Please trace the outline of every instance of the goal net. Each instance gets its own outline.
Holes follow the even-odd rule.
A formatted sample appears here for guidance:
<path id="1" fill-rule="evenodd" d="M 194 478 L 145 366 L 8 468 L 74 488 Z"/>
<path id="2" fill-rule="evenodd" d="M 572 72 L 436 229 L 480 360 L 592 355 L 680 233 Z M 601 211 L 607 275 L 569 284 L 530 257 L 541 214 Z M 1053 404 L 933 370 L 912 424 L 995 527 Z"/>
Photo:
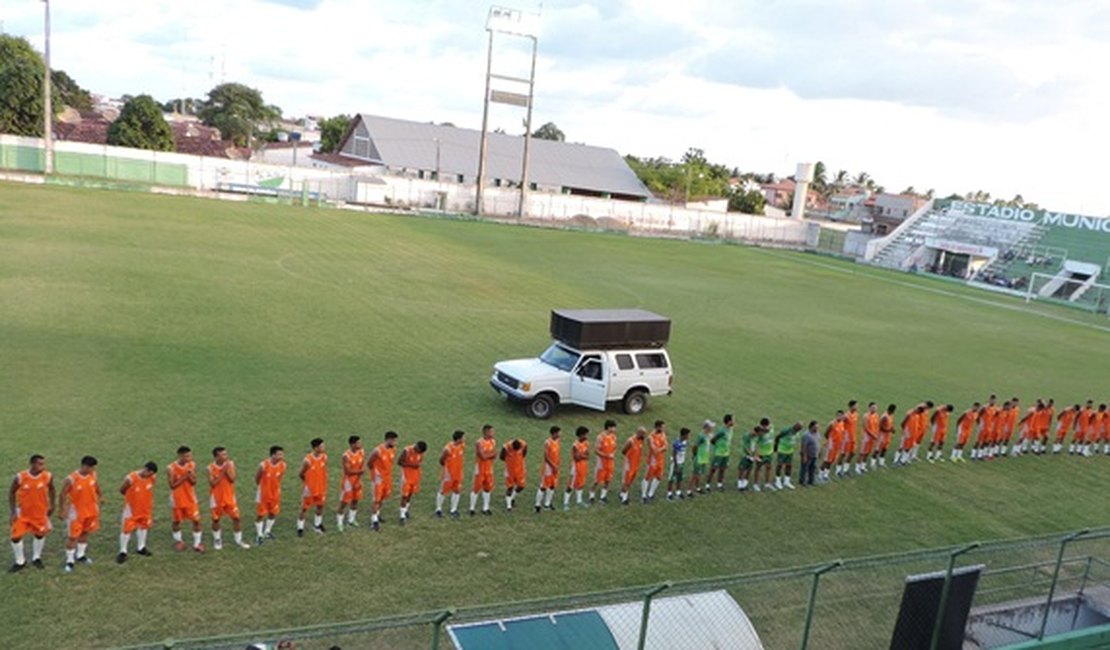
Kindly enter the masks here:
<path id="1" fill-rule="evenodd" d="M 1056 274 L 1034 273 L 1030 276 L 1026 289 L 1026 302 L 1037 300 L 1046 301 L 1079 308 L 1097 313 L 1110 315 L 1110 285 L 1102 284 L 1093 281 L 1088 277 L 1072 275 L 1062 271 Z"/>

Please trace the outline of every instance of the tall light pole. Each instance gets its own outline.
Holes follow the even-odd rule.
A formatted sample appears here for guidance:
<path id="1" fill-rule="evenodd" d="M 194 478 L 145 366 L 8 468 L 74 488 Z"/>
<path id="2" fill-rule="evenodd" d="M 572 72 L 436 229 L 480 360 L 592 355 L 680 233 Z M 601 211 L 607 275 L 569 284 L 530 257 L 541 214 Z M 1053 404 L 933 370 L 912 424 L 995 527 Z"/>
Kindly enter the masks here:
<path id="1" fill-rule="evenodd" d="M 49 0 L 44 0 L 44 26 L 45 34 L 44 57 L 45 69 L 43 86 L 44 90 L 44 174 L 52 174 L 54 170 L 53 158 L 51 75 L 50 42 L 50 5 Z"/>
<path id="2" fill-rule="evenodd" d="M 538 42 L 537 38 L 534 34 L 529 36 L 532 42 L 532 50 L 530 74 L 528 82 L 528 90 L 523 153 L 520 192 L 518 210 L 518 215 L 522 220 L 526 215 L 526 196 L 529 189 L 528 184 L 529 158 L 532 127 L 532 114 L 534 91 L 534 84 Z"/>

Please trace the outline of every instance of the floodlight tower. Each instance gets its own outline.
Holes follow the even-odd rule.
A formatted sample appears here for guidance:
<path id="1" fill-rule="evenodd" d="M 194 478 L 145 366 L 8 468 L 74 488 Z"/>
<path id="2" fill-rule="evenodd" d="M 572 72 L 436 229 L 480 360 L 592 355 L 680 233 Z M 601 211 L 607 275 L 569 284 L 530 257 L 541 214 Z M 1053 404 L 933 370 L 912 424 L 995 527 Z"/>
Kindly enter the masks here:
<path id="1" fill-rule="evenodd" d="M 53 174 L 53 153 L 52 120 L 51 71 L 50 46 L 50 0 L 44 0 L 44 32 L 45 36 L 44 53 L 44 61 L 45 69 L 43 86 L 44 90 L 44 174 Z"/>
<path id="2" fill-rule="evenodd" d="M 791 214 L 791 218 L 799 219 L 803 219 L 805 215 L 806 200 L 808 196 L 809 185 L 813 179 L 813 169 L 814 165 L 811 163 L 798 163 L 796 169 L 795 180 L 796 184 Z"/>
<path id="3" fill-rule="evenodd" d="M 522 162 L 518 216 L 526 217 L 526 196 L 528 189 L 528 179 L 532 110 L 534 94 L 534 83 L 538 43 L 539 14 L 494 5 L 490 7 L 486 27 L 488 33 L 487 62 L 476 193 L 475 214 L 481 215 L 484 210 L 484 189 L 487 163 L 488 143 L 488 116 L 490 103 L 502 103 L 526 108 L 524 143 Z M 531 63 L 529 77 L 523 78 L 492 73 L 493 46 L 495 33 L 530 39 L 531 45 Z M 491 82 L 495 79 L 501 81 L 527 85 L 527 94 L 491 89 Z"/>

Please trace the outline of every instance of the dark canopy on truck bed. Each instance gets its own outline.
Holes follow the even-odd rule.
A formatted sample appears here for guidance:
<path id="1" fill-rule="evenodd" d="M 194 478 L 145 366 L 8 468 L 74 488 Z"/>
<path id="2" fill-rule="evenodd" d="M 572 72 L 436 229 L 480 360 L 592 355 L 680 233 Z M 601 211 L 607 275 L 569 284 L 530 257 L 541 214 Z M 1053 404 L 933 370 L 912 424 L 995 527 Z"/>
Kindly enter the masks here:
<path id="1" fill-rule="evenodd" d="M 613 348 L 661 348 L 668 342 L 671 324 L 670 319 L 655 313 L 638 309 L 577 310 L 552 310 L 550 328 L 551 336 L 556 340 L 579 349 L 594 348 L 608 349 Z"/>

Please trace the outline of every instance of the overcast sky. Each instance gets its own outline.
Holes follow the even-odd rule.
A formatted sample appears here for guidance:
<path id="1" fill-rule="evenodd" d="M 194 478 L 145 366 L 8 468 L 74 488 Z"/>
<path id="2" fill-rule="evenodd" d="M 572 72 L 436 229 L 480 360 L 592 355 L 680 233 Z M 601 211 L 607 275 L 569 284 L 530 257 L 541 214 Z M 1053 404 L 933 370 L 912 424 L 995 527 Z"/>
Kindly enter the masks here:
<path id="1" fill-rule="evenodd" d="M 866 171 L 893 192 L 910 185 L 944 194 L 980 189 L 1008 198 L 1017 192 L 1047 208 L 1100 215 L 1110 213 L 1103 149 L 1110 145 L 1110 3 L 1105 0 L 713 0 L 550 0 L 542 4 L 534 124 L 553 121 L 574 141 L 612 147 L 623 153 L 679 158 L 688 147 L 702 147 L 711 160 L 752 171 L 792 174 L 795 162 L 823 160 L 830 170 Z M 486 47 L 485 19 L 489 4 L 472 0 L 248 0 L 53 0 L 52 61 L 90 91 L 111 95 L 149 93 L 161 100 L 184 95 L 201 96 L 222 79 L 255 86 L 287 115 L 368 113 L 479 128 Z M 42 49 L 42 3 L 34 0 L 1 0 L 3 31 L 27 37 Z M 494 73 L 526 74 L 525 40 L 499 37 L 495 44 Z M 497 106 L 490 125 L 520 133 L 523 112 Z M 539 2 L 503 3 L 536 12 Z"/>

